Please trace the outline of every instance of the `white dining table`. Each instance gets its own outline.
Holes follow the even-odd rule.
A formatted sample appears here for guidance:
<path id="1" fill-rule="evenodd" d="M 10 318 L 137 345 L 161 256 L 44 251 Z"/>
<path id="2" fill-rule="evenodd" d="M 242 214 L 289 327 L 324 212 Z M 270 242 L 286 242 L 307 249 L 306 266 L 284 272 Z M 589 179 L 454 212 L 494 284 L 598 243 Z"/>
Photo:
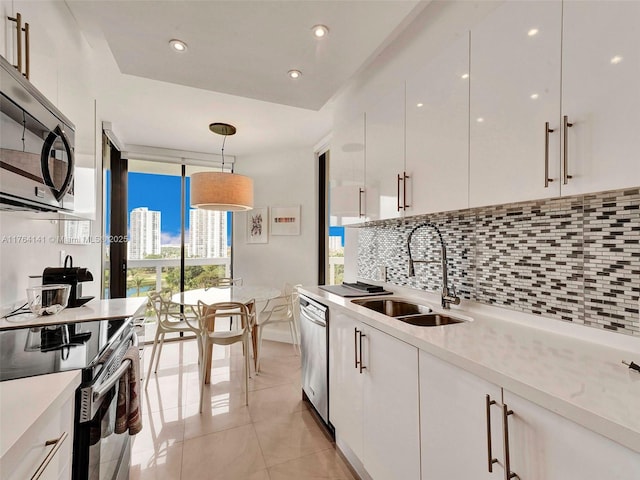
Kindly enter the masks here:
<path id="1" fill-rule="evenodd" d="M 254 300 L 256 303 L 265 302 L 282 294 L 279 289 L 273 287 L 263 286 L 246 286 L 235 285 L 231 286 L 203 288 L 186 291 L 174 294 L 171 298 L 172 302 L 180 304 L 186 307 L 197 307 L 199 300 L 209 305 L 221 302 L 236 302 L 248 304 Z M 254 322 L 251 338 L 254 355 L 254 369 L 257 369 L 257 326 Z M 205 361 L 206 369 L 205 383 L 210 383 L 210 373 L 212 357 L 212 351 L 205 352 L 206 357 Z M 212 329 L 216 326 L 212 325 L 208 327 Z"/>
<path id="2" fill-rule="evenodd" d="M 282 294 L 279 289 L 273 287 L 263 286 L 239 286 L 235 285 L 226 287 L 214 287 L 189 290 L 175 294 L 171 297 L 172 302 L 181 304 L 185 306 L 197 306 L 199 300 L 208 304 L 231 301 L 234 302 L 247 303 L 254 299 L 257 302 L 265 302 Z"/>

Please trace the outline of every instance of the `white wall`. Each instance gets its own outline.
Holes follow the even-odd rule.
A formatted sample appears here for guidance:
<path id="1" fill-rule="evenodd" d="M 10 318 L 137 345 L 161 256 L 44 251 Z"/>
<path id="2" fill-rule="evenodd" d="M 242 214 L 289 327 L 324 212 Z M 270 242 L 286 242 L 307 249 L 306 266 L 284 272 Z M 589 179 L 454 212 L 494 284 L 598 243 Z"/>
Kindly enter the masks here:
<path id="1" fill-rule="evenodd" d="M 100 137 L 95 122 L 95 104 L 93 91 L 95 83 L 95 67 L 92 63 L 91 48 L 80 34 L 75 22 L 64 2 L 14 1 L 1 1 L 0 6 L 0 54 L 13 62 L 15 24 L 5 19 L 9 15 L 14 16 L 17 11 L 23 15 L 23 21 L 30 23 L 31 59 L 31 82 L 76 125 L 76 160 L 79 165 L 96 173 L 96 154 Z M 100 296 L 101 247 L 101 216 L 99 210 L 92 224 L 92 234 L 100 240 L 89 245 L 63 245 L 50 240 L 59 234 L 60 222 L 58 214 L 45 213 L 0 212 L 0 305 L 10 304 L 25 298 L 29 275 L 41 275 L 44 267 L 60 265 L 60 250 L 73 256 L 74 266 L 86 267 L 94 274 L 94 282 L 83 284 L 83 295 Z M 96 189 L 88 188 L 88 195 L 96 195 L 88 202 L 83 202 L 100 205 L 101 191 L 98 184 Z M 24 243 L 16 243 L 19 237 L 37 240 Z"/>
<path id="2" fill-rule="evenodd" d="M 317 284 L 317 253 L 318 249 L 317 230 L 317 162 L 312 148 L 285 151 L 275 154 L 270 153 L 260 156 L 237 157 L 236 172 L 254 178 L 254 206 L 259 207 L 288 206 L 301 205 L 301 234 L 297 236 L 274 236 L 269 232 L 268 244 L 246 244 L 247 214 L 243 212 L 234 214 L 233 230 L 234 238 L 233 266 L 234 276 L 244 278 L 244 285 L 267 285 L 281 289 L 284 283 L 311 285 Z M 264 338 L 289 341 L 290 337 L 285 325 L 265 328 Z"/>

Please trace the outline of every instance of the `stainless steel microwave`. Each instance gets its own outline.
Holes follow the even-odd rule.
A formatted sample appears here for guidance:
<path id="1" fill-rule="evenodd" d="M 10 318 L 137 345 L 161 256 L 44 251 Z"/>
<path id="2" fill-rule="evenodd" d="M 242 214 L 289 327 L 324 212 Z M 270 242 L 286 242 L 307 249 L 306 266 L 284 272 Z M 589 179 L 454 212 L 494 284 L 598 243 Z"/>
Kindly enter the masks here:
<path id="1" fill-rule="evenodd" d="M 73 191 L 75 126 L 5 59 L 0 57 L 0 210 L 24 210 L 72 212 L 74 208 Z"/>

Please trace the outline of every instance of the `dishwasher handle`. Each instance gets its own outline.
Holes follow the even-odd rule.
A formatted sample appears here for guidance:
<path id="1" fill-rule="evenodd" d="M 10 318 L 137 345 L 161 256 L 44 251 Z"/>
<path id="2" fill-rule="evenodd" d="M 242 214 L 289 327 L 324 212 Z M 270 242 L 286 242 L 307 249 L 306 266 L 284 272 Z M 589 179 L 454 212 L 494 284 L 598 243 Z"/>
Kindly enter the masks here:
<path id="1" fill-rule="evenodd" d="M 313 323 L 320 326 L 324 328 L 326 328 L 327 324 L 326 320 L 318 317 L 303 307 L 302 308 L 301 306 L 300 311 L 301 316 Z"/>

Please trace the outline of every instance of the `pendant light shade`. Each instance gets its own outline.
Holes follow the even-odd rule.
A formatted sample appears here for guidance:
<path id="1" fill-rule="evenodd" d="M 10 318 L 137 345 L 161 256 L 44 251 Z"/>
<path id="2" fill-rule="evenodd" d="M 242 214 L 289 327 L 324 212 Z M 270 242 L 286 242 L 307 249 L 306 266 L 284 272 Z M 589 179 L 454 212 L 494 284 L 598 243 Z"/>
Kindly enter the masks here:
<path id="1" fill-rule="evenodd" d="M 245 211 L 253 208 L 253 180 L 248 177 L 232 173 L 222 172 L 199 172 L 191 175 L 191 206 L 201 209 L 228 211 Z"/>
<path id="2" fill-rule="evenodd" d="M 224 171 L 224 142 L 223 140 L 222 153 L 222 172 L 199 172 L 191 175 L 191 206 L 200 209 L 224 211 L 244 211 L 253 209 L 253 180 L 248 177 Z M 213 123 L 209 125 L 211 131 L 225 137 L 236 133 L 236 128 L 232 125 L 224 123 Z"/>

